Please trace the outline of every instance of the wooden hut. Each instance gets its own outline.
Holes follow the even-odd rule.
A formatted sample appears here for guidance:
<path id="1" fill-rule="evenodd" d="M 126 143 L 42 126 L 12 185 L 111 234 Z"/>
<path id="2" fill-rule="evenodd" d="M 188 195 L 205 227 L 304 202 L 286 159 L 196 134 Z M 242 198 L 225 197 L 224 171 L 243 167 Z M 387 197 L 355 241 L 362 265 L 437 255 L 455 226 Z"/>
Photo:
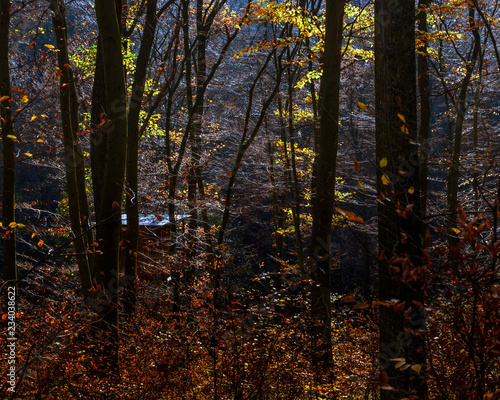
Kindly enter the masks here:
<path id="1" fill-rule="evenodd" d="M 161 261 L 169 251 L 170 241 L 170 223 L 169 216 L 164 214 L 139 214 L 139 225 L 138 254 L 137 261 L 143 265 L 154 264 Z M 125 213 L 122 216 L 123 236 L 125 239 L 125 234 L 127 222 L 127 217 Z M 184 220 L 190 216 L 187 215 L 180 215 L 175 217 L 178 223 L 184 224 Z"/>

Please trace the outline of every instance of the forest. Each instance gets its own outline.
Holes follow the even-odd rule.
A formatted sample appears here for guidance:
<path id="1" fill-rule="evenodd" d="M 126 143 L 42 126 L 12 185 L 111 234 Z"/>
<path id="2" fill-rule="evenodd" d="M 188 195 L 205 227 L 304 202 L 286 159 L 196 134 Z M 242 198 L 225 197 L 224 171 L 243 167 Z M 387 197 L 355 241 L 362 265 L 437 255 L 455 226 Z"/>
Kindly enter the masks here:
<path id="1" fill-rule="evenodd" d="M 67 0 L 0 0 L 1 221 L 0 226 L 0 398 L 10 399 L 310 400 L 315 399 L 500 399 L 500 105 L 499 0 Z"/>

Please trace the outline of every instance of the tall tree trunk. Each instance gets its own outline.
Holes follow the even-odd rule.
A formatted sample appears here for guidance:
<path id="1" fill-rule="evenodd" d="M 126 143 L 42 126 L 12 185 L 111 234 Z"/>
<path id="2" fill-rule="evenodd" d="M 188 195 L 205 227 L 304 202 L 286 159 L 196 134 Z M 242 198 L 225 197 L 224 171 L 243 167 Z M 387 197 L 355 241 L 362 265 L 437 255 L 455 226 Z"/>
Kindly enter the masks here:
<path id="1" fill-rule="evenodd" d="M 418 82 L 420 105 L 420 123 L 418 137 L 420 145 L 419 183 L 420 192 L 420 207 L 422 218 L 425 218 L 427 213 L 428 189 L 428 170 L 429 146 L 428 142 L 431 118 L 430 95 L 430 81 L 428 59 L 428 53 L 427 36 L 428 32 L 427 23 L 427 9 L 432 0 L 419 0 L 418 23 L 419 36 L 422 43 L 419 49 L 418 56 Z"/>
<path id="2" fill-rule="evenodd" d="M 99 316 L 98 327 L 105 333 L 109 340 L 106 344 L 106 356 L 109 366 L 113 372 L 117 372 L 118 366 L 118 300 L 119 278 L 119 246 L 121 235 L 121 213 L 125 170 L 127 135 L 127 121 L 125 80 L 122 56 L 121 36 L 115 4 L 106 0 L 95 0 L 95 6 L 102 52 L 107 113 L 104 128 L 107 139 L 107 145 L 104 163 L 104 183 L 98 218 L 97 232 L 98 254 L 96 258 L 96 278 L 99 286 L 96 295 L 96 302 L 95 306 Z"/>
<path id="3" fill-rule="evenodd" d="M 332 364 L 331 311 L 331 238 L 333 209 L 334 203 L 339 121 L 341 49 L 344 8 L 345 0 L 335 1 L 331 0 L 326 3 L 326 25 L 325 48 L 323 59 L 323 72 L 319 102 L 320 120 L 319 140 L 316 146 L 318 150 L 315 161 L 317 167 L 316 190 L 312 211 L 313 221 L 310 253 L 312 286 L 311 291 L 312 359 L 317 377 L 322 380 L 330 378 Z"/>
<path id="4" fill-rule="evenodd" d="M 399 0 L 375 0 L 375 65 L 376 143 L 378 210 L 379 274 L 379 297 L 383 302 L 398 300 L 398 307 L 394 305 L 381 306 L 379 316 L 380 348 L 379 358 L 383 375 L 394 390 L 381 389 L 381 399 L 399 399 L 411 392 L 419 398 L 426 398 L 426 387 L 423 370 L 420 374 L 409 368 L 403 371 L 395 368 L 394 358 L 406 359 L 406 363 L 425 364 L 425 339 L 420 332 L 425 329 L 424 310 L 416 305 L 423 305 L 423 286 L 420 202 L 419 177 L 419 158 L 417 140 L 416 74 L 415 51 L 415 3 Z"/>
<path id="5" fill-rule="evenodd" d="M 11 2 L 8 0 L 0 0 L 0 97 L 8 96 L 8 98 L 0 103 L 0 110 L 2 134 L 3 154 L 3 181 L 2 204 L 2 223 L 5 230 L 4 234 L 3 273 L 4 280 L 13 282 L 17 281 L 16 250 L 16 233 L 15 228 L 10 224 L 15 224 L 15 167 L 16 163 L 15 144 L 15 140 L 13 126 L 13 119 L 11 107 L 12 102 L 10 98 L 11 94 L 9 62 L 9 35 L 10 13 Z M 17 293 L 17 283 L 16 286 L 16 302 L 18 298 Z"/>
<path id="6" fill-rule="evenodd" d="M 105 163 L 102 161 L 106 159 L 107 143 L 107 132 L 105 128 L 105 117 L 107 113 L 106 104 L 106 93 L 103 58 L 103 49 L 100 39 L 97 44 L 97 51 L 95 63 L 95 69 L 92 93 L 91 118 L 91 138 L 90 142 L 91 146 L 91 167 L 95 215 L 97 224 L 99 223 L 100 207 L 102 199 L 102 192 L 104 185 Z M 124 12 L 126 9 L 126 0 L 114 0 L 116 13 L 119 17 L 118 21 L 120 32 L 123 34 L 125 26 L 124 23 L 125 19 Z"/>
<path id="7" fill-rule="evenodd" d="M 135 307 L 135 297 L 134 282 L 137 276 L 137 247 L 139 232 L 138 184 L 138 161 L 139 135 L 139 119 L 147 71 L 157 23 L 156 9 L 158 0 L 147 0 L 147 8 L 144 33 L 142 39 L 137 61 L 128 114 L 128 135 L 126 177 L 127 181 L 126 190 L 126 203 L 127 223 L 124 262 L 125 275 L 124 284 L 124 305 L 126 312 L 131 313 Z"/>
<path id="8" fill-rule="evenodd" d="M 87 302 L 91 294 L 92 283 L 93 255 L 88 252 L 89 246 L 88 239 L 92 240 L 92 234 L 89 228 L 89 219 L 90 215 L 85 185 L 85 173 L 83 151 L 78 138 L 78 107 L 75 84 L 72 71 L 69 62 L 67 43 L 67 29 L 64 3 L 60 0 L 50 0 L 50 6 L 53 13 L 53 24 L 56 37 L 59 73 L 60 79 L 60 103 L 65 155 L 65 166 L 69 205 L 71 228 L 75 238 L 74 243 L 82 288 L 82 294 L 85 302 Z"/>
<path id="9" fill-rule="evenodd" d="M 481 41 L 479 31 L 474 18 L 475 12 L 473 5 L 469 5 L 469 22 L 473 35 L 474 41 L 472 45 L 472 50 L 467 61 L 466 70 L 466 74 L 461 83 L 461 88 L 457 100 L 453 102 L 456 114 L 455 128 L 454 132 L 452 158 L 448 172 L 447 183 L 447 200 L 449 219 L 448 217 L 447 231 L 449 246 L 455 246 L 458 242 L 458 238 L 456 233 L 457 225 L 458 191 L 460 161 L 463 126 L 466 114 L 466 102 L 468 91 L 472 76 L 473 71 L 480 52 Z"/>

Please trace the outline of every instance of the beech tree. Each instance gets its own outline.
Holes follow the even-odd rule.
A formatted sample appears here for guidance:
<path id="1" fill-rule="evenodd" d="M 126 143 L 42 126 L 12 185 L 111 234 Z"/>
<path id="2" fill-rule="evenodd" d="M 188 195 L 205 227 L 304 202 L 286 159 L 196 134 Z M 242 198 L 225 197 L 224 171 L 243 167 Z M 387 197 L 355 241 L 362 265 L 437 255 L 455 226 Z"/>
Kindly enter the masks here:
<path id="1" fill-rule="evenodd" d="M 127 122 L 125 81 L 120 30 L 116 8 L 114 3 L 106 0 L 96 0 L 95 6 L 99 30 L 99 38 L 102 48 L 102 53 L 107 115 L 106 113 L 103 128 L 106 134 L 106 149 L 104 163 L 104 183 L 98 218 L 97 233 L 98 252 L 96 258 L 96 268 L 97 289 L 94 306 L 99 316 L 98 324 L 101 330 L 107 332 L 109 340 L 105 352 L 109 354 L 109 367 L 114 371 L 118 366 L 118 301 L 119 277 L 119 260 L 121 233 L 121 211 L 124 185 L 127 137 Z"/>
<path id="2" fill-rule="evenodd" d="M 69 204 L 69 212 L 72 230 L 74 237 L 74 244 L 84 300 L 88 301 L 91 293 L 94 265 L 94 260 L 90 245 L 94 243 L 92 230 L 90 228 L 90 212 L 85 183 L 85 167 L 83 151 L 79 138 L 79 119 L 78 102 L 75 83 L 69 57 L 67 41 L 67 35 L 66 12 L 64 2 L 60 0 L 50 0 L 50 7 L 53 13 L 53 25 L 57 43 L 58 71 L 60 83 L 60 101 L 62 128 L 64 143 L 67 188 Z"/>
<path id="3" fill-rule="evenodd" d="M 425 341 L 422 333 L 425 329 L 424 296 L 424 271 L 422 250 L 419 175 L 419 156 L 417 142 L 417 105 L 415 49 L 415 3 L 401 1 L 376 0 L 375 5 L 375 96 L 377 187 L 379 263 L 379 298 L 382 303 L 379 313 L 380 353 L 379 357 L 382 371 L 381 399 L 395 399 L 409 393 L 425 399 L 426 387 L 424 376 L 410 368 L 400 371 L 397 359 L 421 366 L 425 363 Z"/>
<path id="4" fill-rule="evenodd" d="M 327 1 L 326 18 L 325 48 L 323 58 L 323 72 L 319 105 L 320 119 L 320 125 L 315 162 L 317 172 L 315 185 L 316 191 L 313 206 L 313 222 L 310 251 L 312 284 L 310 289 L 311 293 L 312 347 L 313 363 L 318 370 L 319 375 L 328 374 L 331 370 L 332 363 L 331 306 L 331 267 L 330 269 L 332 220 L 335 192 L 335 186 L 339 120 L 339 100 L 342 35 L 344 8 L 345 1 L 332 1 Z"/>

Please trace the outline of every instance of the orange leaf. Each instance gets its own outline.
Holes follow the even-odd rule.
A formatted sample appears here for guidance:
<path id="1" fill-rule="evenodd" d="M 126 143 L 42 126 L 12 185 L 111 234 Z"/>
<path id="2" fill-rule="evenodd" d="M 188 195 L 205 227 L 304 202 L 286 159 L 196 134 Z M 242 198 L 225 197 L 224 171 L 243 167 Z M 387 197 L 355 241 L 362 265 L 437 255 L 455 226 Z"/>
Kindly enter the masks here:
<path id="1" fill-rule="evenodd" d="M 44 241 L 43 240 L 39 240 L 38 245 L 40 247 L 42 247 L 44 243 Z"/>
<path id="2" fill-rule="evenodd" d="M 363 218 L 355 214 L 355 213 L 343 210 L 337 207 L 335 207 L 335 210 L 345 217 L 347 220 L 355 222 L 364 222 Z"/>
<path id="3" fill-rule="evenodd" d="M 117 207 L 120 207 L 120 204 L 116 201 L 115 200 L 112 204 L 112 207 L 113 209 Z"/>

